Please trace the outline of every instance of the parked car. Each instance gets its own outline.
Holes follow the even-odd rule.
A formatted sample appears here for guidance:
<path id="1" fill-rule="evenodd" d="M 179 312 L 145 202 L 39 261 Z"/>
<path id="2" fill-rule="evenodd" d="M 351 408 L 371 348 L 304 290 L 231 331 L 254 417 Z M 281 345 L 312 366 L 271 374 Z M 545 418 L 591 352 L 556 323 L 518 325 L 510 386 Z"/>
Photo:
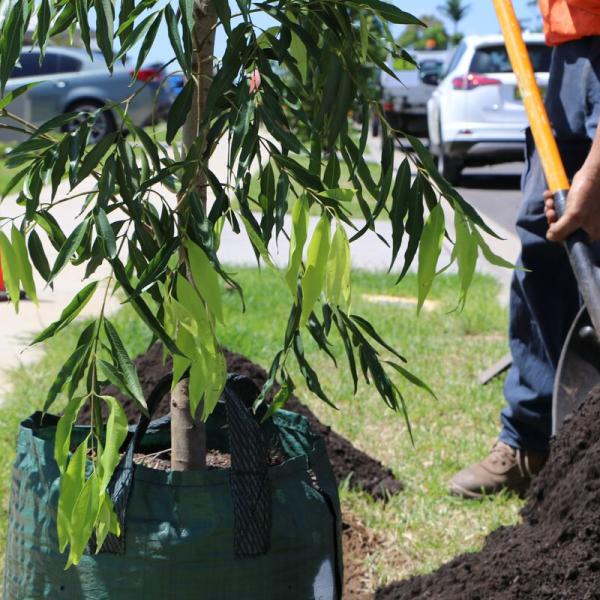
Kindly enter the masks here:
<path id="1" fill-rule="evenodd" d="M 381 79 L 382 97 L 382 103 L 386 120 L 395 129 L 419 136 L 427 136 L 427 102 L 436 86 L 448 55 L 446 51 L 425 51 L 412 54 L 419 66 L 395 71 L 397 79 L 382 71 Z"/>
<path id="2" fill-rule="evenodd" d="M 133 69 L 120 63 L 114 67 L 112 76 L 106 69 L 100 55 L 94 60 L 82 49 L 62 47 L 48 47 L 41 64 L 39 50 L 32 48 L 25 48 L 6 86 L 6 93 L 27 83 L 40 82 L 9 105 L 8 110 L 38 126 L 61 113 L 80 112 L 82 120 L 89 113 L 106 106 L 107 110 L 99 112 L 90 135 L 90 142 L 95 143 L 120 125 L 120 115 L 109 106 L 120 102 L 136 94 L 128 104 L 128 115 L 136 125 L 143 126 L 164 117 L 171 106 L 173 95 L 168 86 L 161 85 L 162 75 L 156 67 L 142 68 L 138 73 L 136 79 L 132 81 Z M 1 135 L 2 141 L 15 140 L 15 134 L 3 129 Z M 77 123 L 73 120 L 66 128 L 75 128 Z"/>
<path id="3" fill-rule="evenodd" d="M 427 106 L 430 149 L 437 157 L 439 171 L 453 184 L 459 180 L 462 169 L 466 166 L 479 166 L 521 160 L 523 156 L 524 136 L 527 121 L 519 90 L 502 37 L 498 35 L 467 36 L 455 50 L 442 81 L 432 95 Z M 545 45 L 543 34 L 525 34 L 524 37 L 540 89 L 544 91 L 547 86 L 552 49 Z"/>

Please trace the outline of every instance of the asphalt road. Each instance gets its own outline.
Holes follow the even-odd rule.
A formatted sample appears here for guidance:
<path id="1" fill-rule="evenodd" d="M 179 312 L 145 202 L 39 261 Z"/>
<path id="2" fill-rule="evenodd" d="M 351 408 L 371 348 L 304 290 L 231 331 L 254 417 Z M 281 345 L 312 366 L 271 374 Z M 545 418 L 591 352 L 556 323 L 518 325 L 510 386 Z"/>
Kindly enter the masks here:
<path id="1" fill-rule="evenodd" d="M 512 163 L 478 168 L 469 168 L 464 170 L 457 188 L 466 200 L 477 209 L 492 226 L 494 221 L 507 231 L 516 234 L 515 223 L 521 200 L 520 187 L 520 179 L 523 163 Z"/>

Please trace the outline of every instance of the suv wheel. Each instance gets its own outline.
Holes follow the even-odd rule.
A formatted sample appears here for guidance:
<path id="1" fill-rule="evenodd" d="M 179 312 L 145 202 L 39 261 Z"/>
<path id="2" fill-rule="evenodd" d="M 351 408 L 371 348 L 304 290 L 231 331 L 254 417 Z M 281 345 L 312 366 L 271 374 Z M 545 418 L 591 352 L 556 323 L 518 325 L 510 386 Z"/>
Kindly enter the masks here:
<path id="1" fill-rule="evenodd" d="M 442 137 L 441 128 L 440 126 L 439 135 L 439 144 L 436 151 L 437 161 L 437 167 L 440 174 L 452 185 L 457 185 L 460 179 L 461 173 L 463 166 L 461 161 L 457 159 L 449 157 L 445 152 L 445 145 Z"/>
<path id="2" fill-rule="evenodd" d="M 444 151 L 443 146 L 440 146 L 437 155 L 437 168 L 441 175 L 452 185 L 457 185 L 460 180 L 462 169 L 463 168 L 461 162 L 456 159 L 450 158 Z"/>

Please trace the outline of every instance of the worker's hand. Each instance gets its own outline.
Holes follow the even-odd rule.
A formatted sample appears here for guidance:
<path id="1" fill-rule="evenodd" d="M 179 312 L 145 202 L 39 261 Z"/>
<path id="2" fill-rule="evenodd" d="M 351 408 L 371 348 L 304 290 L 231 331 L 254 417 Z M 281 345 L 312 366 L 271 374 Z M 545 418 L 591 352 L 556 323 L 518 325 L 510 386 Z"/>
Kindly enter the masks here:
<path id="1" fill-rule="evenodd" d="M 576 173 L 567 197 L 566 213 L 558 220 L 554 203 L 553 193 L 549 191 L 544 192 L 545 212 L 549 225 L 547 239 L 551 241 L 562 242 L 572 233 L 578 229 L 583 229 L 589 236 L 592 242 L 600 239 L 600 175 L 596 172 L 592 173 L 584 168 Z"/>

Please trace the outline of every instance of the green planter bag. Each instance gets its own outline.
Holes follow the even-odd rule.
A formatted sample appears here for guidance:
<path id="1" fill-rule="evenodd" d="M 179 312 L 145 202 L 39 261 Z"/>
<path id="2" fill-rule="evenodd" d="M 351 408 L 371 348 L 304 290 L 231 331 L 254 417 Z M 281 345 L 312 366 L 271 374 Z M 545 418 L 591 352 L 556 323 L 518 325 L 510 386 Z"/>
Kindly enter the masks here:
<path id="1" fill-rule="evenodd" d="M 65 570 L 66 554 L 59 554 L 56 525 L 59 473 L 53 457 L 57 417 L 36 413 L 21 424 L 13 472 L 3 600 L 235 600 L 336 600 L 341 598 L 342 568 L 339 497 L 323 441 L 314 435 L 304 417 L 281 410 L 260 425 L 247 407 L 251 400 L 246 393 L 253 383 L 241 377 L 230 377 L 221 402 L 207 423 L 208 448 L 231 453 L 231 469 L 211 469 L 199 472 L 169 472 L 133 464 L 134 452 L 170 448 L 170 425 L 168 417 L 151 422 L 144 416 L 132 431 L 110 489 L 122 527 L 122 537 L 109 537 L 97 555 L 93 543 L 78 565 Z M 161 381 L 147 402 L 151 413 L 171 385 L 169 376 Z M 267 448 L 275 446 L 285 459 L 276 466 L 267 466 Z M 75 442 L 83 438 L 89 429 L 77 425 L 73 435 Z"/>

